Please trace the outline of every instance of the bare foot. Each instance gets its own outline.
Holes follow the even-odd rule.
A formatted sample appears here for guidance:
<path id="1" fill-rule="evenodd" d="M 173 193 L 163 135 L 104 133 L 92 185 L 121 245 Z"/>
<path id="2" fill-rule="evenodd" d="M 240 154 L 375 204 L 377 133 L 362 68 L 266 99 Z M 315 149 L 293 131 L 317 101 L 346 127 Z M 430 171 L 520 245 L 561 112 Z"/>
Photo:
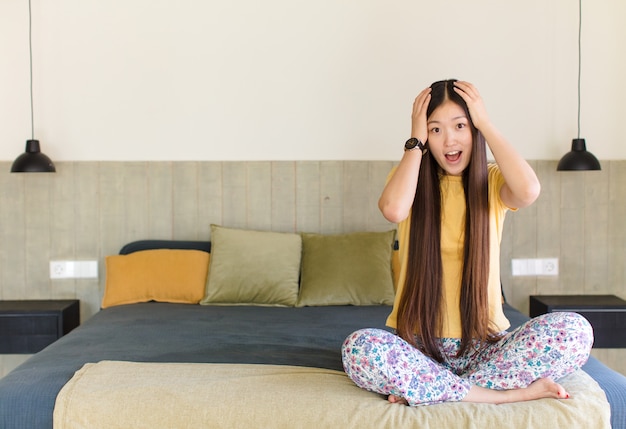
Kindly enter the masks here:
<path id="1" fill-rule="evenodd" d="M 537 380 L 529 385 L 526 389 L 518 389 L 521 390 L 526 390 L 529 396 L 526 400 L 540 399 L 543 398 L 566 399 L 570 397 L 569 393 L 559 384 L 548 378 L 543 378 Z"/>
<path id="2" fill-rule="evenodd" d="M 566 399 L 570 397 L 569 393 L 559 384 L 548 378 L 543 378 L 535 381 L 525 388 L 506 390 L 494 390 L 472 385 L 468 394 L 462 401 L 467 402 L 476 402 L 497 404 L 506 403 L 527 401 L 545 398 Z"/>
<path id="3" fill-rule="evenodd" d="M 395 403 L 403 405 L 408 405 L 408 402 L 404 398 L 397 396 L 393 395 L 389 395 L 388 398 L 387 398 L 390 403 Z"/>

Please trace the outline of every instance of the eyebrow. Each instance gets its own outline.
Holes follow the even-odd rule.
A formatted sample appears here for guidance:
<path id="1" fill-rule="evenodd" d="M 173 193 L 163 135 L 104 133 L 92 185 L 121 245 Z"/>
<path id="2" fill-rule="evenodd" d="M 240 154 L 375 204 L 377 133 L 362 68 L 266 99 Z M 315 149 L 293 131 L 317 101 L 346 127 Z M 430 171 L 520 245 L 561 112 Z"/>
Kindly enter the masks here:
<path id="1" fill-rule="evenodd" d="M 466 115 L 463 115 L 459 116 L 452 118 L 452 121 L 455 121 L 459 119 L 467 119 Z M 427 122 L 428 124 L 435 123 L 441 123 L 441 121 L 431 120 Z"/>

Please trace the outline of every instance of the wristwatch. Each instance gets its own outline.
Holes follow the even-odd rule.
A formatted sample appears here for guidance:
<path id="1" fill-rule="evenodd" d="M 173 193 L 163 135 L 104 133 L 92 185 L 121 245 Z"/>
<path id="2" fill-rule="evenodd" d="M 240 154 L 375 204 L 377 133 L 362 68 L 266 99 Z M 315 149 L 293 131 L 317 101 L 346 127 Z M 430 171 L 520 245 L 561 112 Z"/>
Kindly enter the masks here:
<path id="1" fill-rule="evenodd" d="M 413 137 L 412 137 L 406 141 L 405 146 L 405 151 L 409 151 L 412 150 L 417 149 L 421 150 L 422 154 L 422 155 L 426 154 L 428 150 L 420 139 Z"/>

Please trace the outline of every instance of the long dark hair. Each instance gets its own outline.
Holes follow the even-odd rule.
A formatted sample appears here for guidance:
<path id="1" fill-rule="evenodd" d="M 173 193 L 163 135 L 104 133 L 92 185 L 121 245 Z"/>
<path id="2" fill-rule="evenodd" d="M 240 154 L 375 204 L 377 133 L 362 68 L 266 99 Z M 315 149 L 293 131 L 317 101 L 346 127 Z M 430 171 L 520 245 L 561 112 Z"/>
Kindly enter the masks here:
<path id="1" fill-rule="evenodd" d="M 423 156 L 419 173 L 418 184 L 412 208 L 408 254 L 409 262 L 406 281 L 398 308 L 397 325 L 398 335 L 417 347 L 415 333 L 419 333 L 421 345 L 425 353 L 441 363 L 443 358 L 436 341 L 441 335 L 443 294 L 442 288 L 443 268 L 441 256 L 441 200 L 440 179 L 441 169 L 430 152 Z M 473 125 L 466 102 L 454 91 L 454 80 L 433 82 L 427 117 L 445 101 L 449 100 L 457 104 L 463 109 L 470 124 L 473 141 L 470 161 L 462 176 L 466 203 L 466 211 L 463 270 L 461 288 L 460 306 L 462 329 L 461 345 L 458 354 L 462 356 L 473 344 L 473 340 L 477 339 L 482 343 L 493 340 L 497 335 L 490 322 L 488 305 L 489 241 L 488 175 L 485 138 Z"/>

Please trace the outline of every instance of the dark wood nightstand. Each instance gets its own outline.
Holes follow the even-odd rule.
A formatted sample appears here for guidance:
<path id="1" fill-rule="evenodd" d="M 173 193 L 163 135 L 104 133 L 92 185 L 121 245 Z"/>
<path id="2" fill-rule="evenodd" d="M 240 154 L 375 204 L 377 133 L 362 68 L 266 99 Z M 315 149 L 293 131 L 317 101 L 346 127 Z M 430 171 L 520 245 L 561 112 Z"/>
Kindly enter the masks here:
<path id="1" fill-rule="evenodd" d="M 19 301 L 0 301 L 0 354 L 27 354 L 36 353 L 66 334 L 80 324 L 79 300 L 21 300 Z"/>
<path id="2" fill-rule="evenodd" d="M 530 297 L 530 316 L 535 317 L 541 314 L 558 311 L 571 311 L 583 315 L 591 324 L 594 330 L 594 348 L 626 348 L 626 301 L 614 295 L 536 295 Z"/>

